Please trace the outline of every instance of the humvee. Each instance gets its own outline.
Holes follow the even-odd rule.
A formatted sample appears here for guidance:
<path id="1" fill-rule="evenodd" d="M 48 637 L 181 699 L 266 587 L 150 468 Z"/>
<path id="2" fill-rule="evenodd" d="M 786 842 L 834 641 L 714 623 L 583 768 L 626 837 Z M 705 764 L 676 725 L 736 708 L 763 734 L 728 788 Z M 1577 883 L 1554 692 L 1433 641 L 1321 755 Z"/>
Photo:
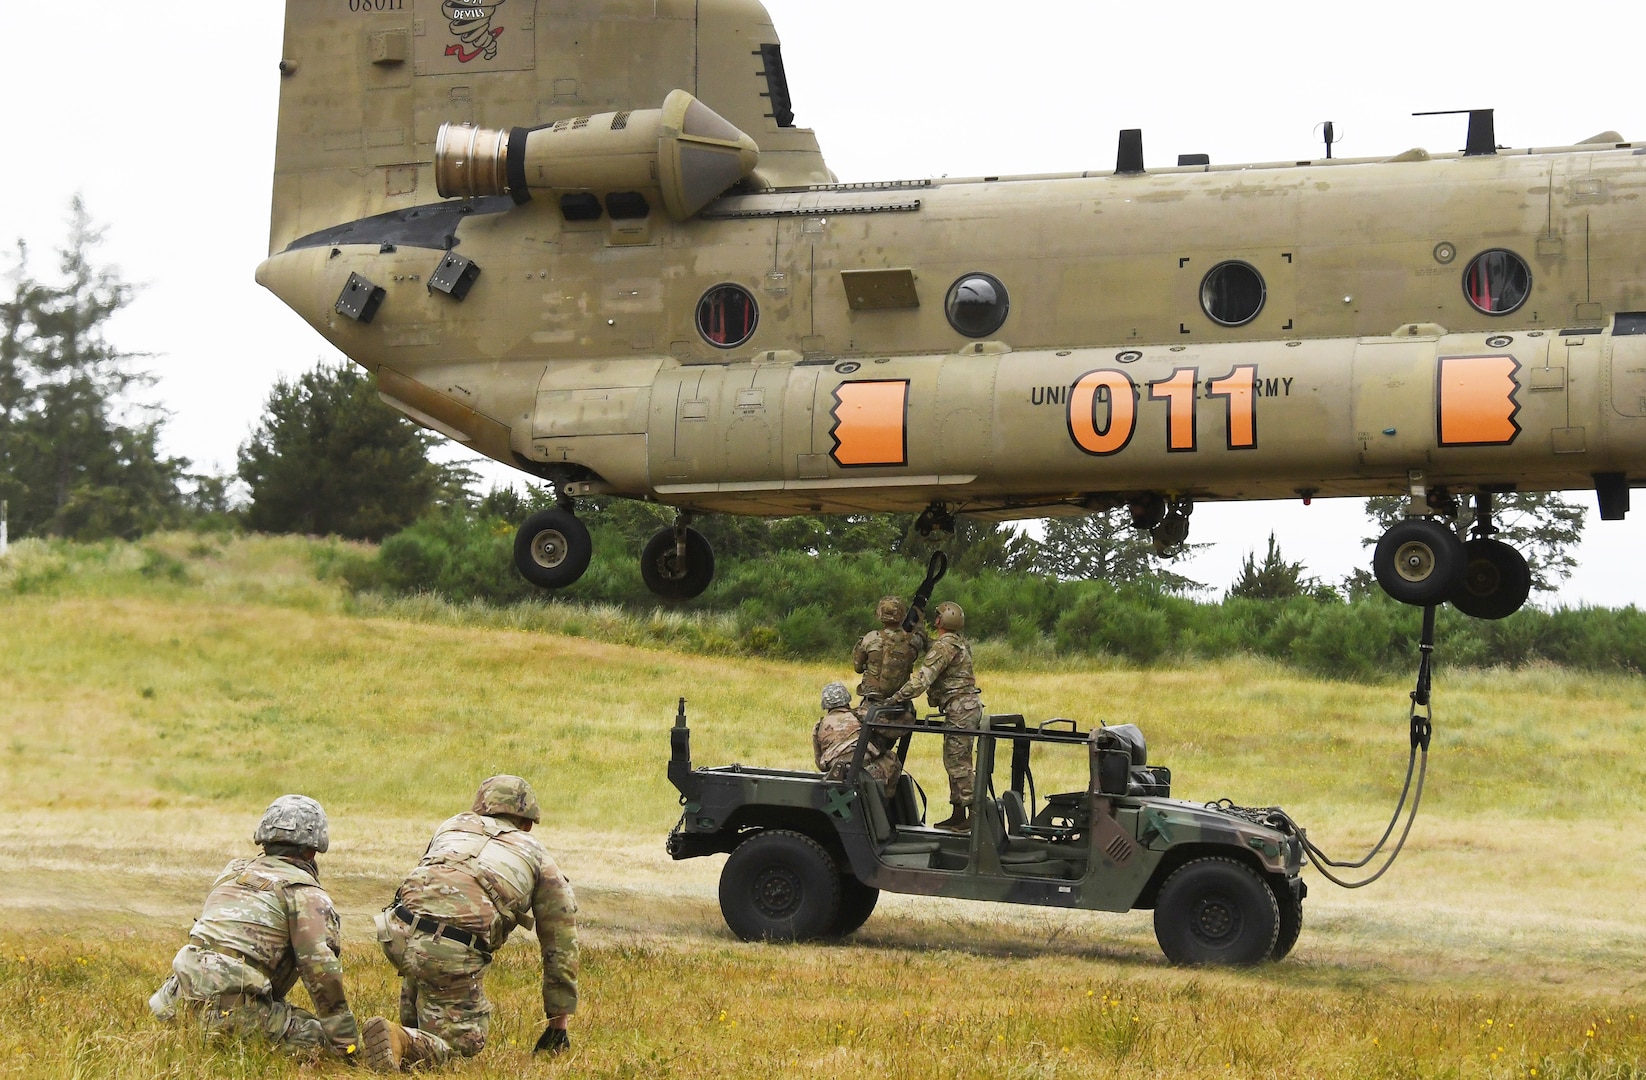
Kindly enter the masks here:
<path id="1" fill-rule="evenodd" d="M 693 768 L 684 698 L 671 734 L 670 780 L 679 791 L 683 812 L 666 843 L 675 860 L 728 852 L 719 883 L 720 906 L 728 927 L 743 940 L 786 941 L 844 937 L 870 917 L 881 891 L 1104 911 L 1153 909 L 1156 938 L 1167 959 L 1178 964 L 1249 965 L 1286 956 L 1299 937 L 1306 886 L 1300 877 L 1305 846 L 1279 816 L 1222 804 L 1203 804 L 1170 798 L 1171 770 L 1148 763 L 1145 736 L 1132 724 L 1085 729 L 1061 717 L 1031 726 L 1021 715 L 986 715 L 974 738 L 976 778 L 968 832 L 928 828 L 922 789 L 906 772 L 891 793 L 861 771 L 864 738 L 843 781 L 818 773 L 739 765 Z M 864 725 L 875 739 L 896 740 L 898 756 L 907 762 L 911 740 L 955 735 L 933 716 L 888 723 L 872 707 Z M 1079 782 L 1078 790 L 1039 794 L 1035 768 Z M 996 791 L 996 760 L 1009 762 L 1005 786 Z"/>

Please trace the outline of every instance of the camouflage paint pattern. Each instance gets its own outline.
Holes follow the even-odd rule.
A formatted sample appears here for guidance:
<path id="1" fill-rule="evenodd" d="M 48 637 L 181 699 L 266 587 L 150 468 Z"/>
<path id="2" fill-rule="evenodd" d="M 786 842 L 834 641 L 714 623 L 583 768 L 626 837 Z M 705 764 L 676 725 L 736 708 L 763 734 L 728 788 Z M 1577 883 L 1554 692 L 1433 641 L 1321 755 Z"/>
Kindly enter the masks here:
<path id="1" fill-rule="evenodd" d="M 423 1037 L 421 1049 L 432 1063 L 443 1064 L 455 1053 L 468 1057 L 479 1053 L 486 1043 L 493 1008 L 484 993 L 483 978 L 490 961 L 482 954 L 460 942 L 412 930 L 407 924 L 385 913 L 387 938 L 380 943 L 386 956 L 402 977 L 399 1005 L 399 1021 L 405 1028 L 418 1030 Z"/>
<path id="2" fill-rule="evenodd" d="M 830 781 L 843 781 L 849 771 L 856 750 L 861 727 L 860 717 L 853 709 L 842 708 L 829 711 L 813 729 L 814 756 L 818 769 L 827 774 Z M 886 793 L 890 797 L 902 772 L 902 762 L 889 746 L 878 745 L 872 737 L 865 749 L 861 765 L 863 773 L 881 782 Z"/>
<path id="3" fill-rule="evenodd" d="M 923 658 L 919 667 L 892 697 L 892 701 L 911 701 L 924 691 L 930 704 L 944 713 L 948 727 L 975 732 L 981 724 L 982 707 L 975 681 L 969 641 L 959 632 L 940 631 Z M 943 762 L 949 779 L 950 803 L 958 807 L 968 806 L 972 803 L 974 782 L 973 741 L 970 737 L 957 736 L 944 739 Z"/>
<path id="4" fill-rule="evenodd" d="M 486 779 L 478 788 L 472 812 L 481 815 L 492 816 L 503 814 L 515 816 L 537 824 L 541 819 L 540 806 L 533 790 L 526 780 L 515 775 L 501 774 Z"/>
<path id="5" fill-rule="evenodd" d="M 854 670 L 863 676 L 857 688 L 858 696 L 871 701 L 883 701 L 896 692 L 908 679 L 916 659 L 926 652 L 928 645 L 926 635 L 919 630 L 903 631 L 899 626 L 893 625 L 871 631 L 863 636 L 854 648 L 853 661 Z"/>
<path id="6" fill-rule="evenodd" d="M 340 958 L 340 921 L 326 892 L 320 887 L 315 866 L 293 858 L 266 855 L 232 861 L 218 877 L 186 944 L 174 959 L 172 976 L 151 1001 L 151 1008 L 164 1019 L 173 1005 L 197 1014 L 209 1028 L 243 1034 L 259 1032 L 278 1043 L 301 1048 L 322 1048 L 343 1056 L 359 1046 L 360 1033 L 343 988 Z M 300 978 L 316 1008 L 313 1014 L 285 1003 L 284 998 Z"/>
<path id="7" fill-rule="evenodd" d="M 951 804 L 957 807 L 971 806 L 974 794 L 975 771 L 973 761 L 973 739 L 965 736 L 951 736 L 944 739 L 942 759 L 949 782 Z M 982 715 L 982 703 L 974 693 L 953 698 L 942 706 L 946 727 L 975 732 L 980 727 Z"/>
<path id="8" fill-rule="evenodd" d="M 1077 836 L 1055 841 L 1003 837 L 999 814 L 984 784 L 974 789 L 970 833 L 952 833 L 896 821 L 890 840 L 876 840 L 864 803 L 880 795 L 870 784 L 836 784 L 816 774 L 736 765 L 674 773 L 674 782 L 683 795 L 684 813 L 668 839 L 668 850 L 676 860 L 732 850 L 757 827 L 796 829 L 843 853 L 850 872 L 864 884 L 891 892 L 1119 912 L 1152 905 L 1154 893 L 1166 876 L 1186 859 L 1211 854 L 1241 859 L 1278 888 L 1299 889 L 1303 852 L 1298 838 L 1195 802 L 1152 796 L 1112 796 L 1099 794 L 1097 731 L 1062 738 L 1034 737 L 1035 744 L 1068 742 L 1090 754 L 1089 790 L 1069 794 L 1080 813 Z M 979 727 L 978 772 L 992 772 L 996 746 L 1013 740 L 994 726 L 1007 718 L 984 716 Z M 1002 862 L 1002 853 L 1040 852 L 1048 857 L 1040 866 Z M 921 840 L 936 850 L 911 855 L 890 851 L 893 841 Z"/>
<path id="9" fill-rule="evenodd" d="M 543 965 L 542 992 L 546 1017 L 576 1012 L 579 956 L 575 922 L 576 896 L 545 847 L 533 837 L 504 820 L 465 811 L 440 825 L 421 861 L 401 885 L 395 901 L 415 913 L 481 936 L 492 950 L 500 949 L 516 926 L 536 929 Z M 409 928 L 390 912 L 379 917 L 379 939 L 388 958 L 403 977 L 401 1019 L 449 1042 L 458 1053 L 471 1055 L 483 1048 L 491 1009 L 483 993 L 483 976 L 490 957 L 462 943 Z"/>

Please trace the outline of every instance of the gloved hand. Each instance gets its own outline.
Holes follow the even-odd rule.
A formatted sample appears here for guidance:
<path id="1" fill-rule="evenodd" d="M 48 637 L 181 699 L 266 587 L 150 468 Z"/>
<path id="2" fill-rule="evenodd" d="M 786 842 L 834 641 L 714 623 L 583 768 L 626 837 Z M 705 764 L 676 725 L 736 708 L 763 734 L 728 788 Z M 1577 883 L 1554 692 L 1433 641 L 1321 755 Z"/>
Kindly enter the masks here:
<path id="1" fill-rule="evenodd" d="M 568 1050 L 570 1046 L 569 1034 L 565 1028 L 550 1026 L 543 1033 L 535 1044 L 533 1052 L 546 1052 L 555 1054 Z"/>

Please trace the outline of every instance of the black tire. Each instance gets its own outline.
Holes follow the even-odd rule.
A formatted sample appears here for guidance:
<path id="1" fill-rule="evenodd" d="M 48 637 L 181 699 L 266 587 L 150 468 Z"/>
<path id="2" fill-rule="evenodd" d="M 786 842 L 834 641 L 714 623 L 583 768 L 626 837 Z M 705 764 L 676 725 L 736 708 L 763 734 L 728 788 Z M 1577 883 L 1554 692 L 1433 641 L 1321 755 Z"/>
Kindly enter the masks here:
<path id="1" fill-rule="evenodd" d="M 1285 884 L 1270 882 L 1279 913 L 1279 925 L 1275 943 L 1269 957 L 1276 962 L 1284 959 L 1294 947 L 1300 935 L 1303 918 L 1302 898 Z"/>
<path id="2" fill-rule="evenodd" d="M 1461 584 L 1450 598 L 1456 610 L 1472 617 L 1491 620 L 1502 619 L 1519 610 L 1529 597 L 1531 578 L 1529 566 L 1521 553 L 1509 544 L 1487 538 L 1476 538 L 1465 543 L 1465 567 Z"/>
<path id="3" fill-rule="evenodd" d="M 685 565 L 681 567 L 672 529 L 665 529 L 652 536 L 643 549 L 640 568 L 643 580 L 649 590 L 657 596 L 669 599 L 689 599 L 697 597 L 708 587 L 714 575 L 714 555 L 709 542 L 696 530 L 688 528 L 685 532 Z"/>
<path id="4" fill-rule="evenodd" d="M 864 884 L 848 871 L 840 875 L 840 900 L 839 911 L 828 936 L 832 938 L 842 938 L 856 931 L 867 921 L 876 906 L 880 890 Z"/>
<path id="5" fill-rule="evenodd" d="M 720 876 L 719 899 L 724 919 L 732 932 L 745 941 L 804 941 L 827 936 L 837 923 L 841 905 L 841 878 L 833 860 L 821 846 L 805 835 L 785 830 L 767 830 L 742 843 L 729 857 Z"/>
<path id="6" fill-rule="evenodd" d="M 1374 574 L 1385 592 L 1397 601 L 1416 606 L 1433 606 L 1452 598 L 1461 586 L 1466 562 L 1463 543 L 1452 530 L 1432 519 L 1412 518 L 1397 523 L 1385 532 L 1376 545 L 1373 561 Z"/>
<path id="7" fill-rule="evenodd" d="M 1156 938 L 1168 960 L 1179 965 L 1250 966 L 1271 958 L 1282 918 L 1274 895 L 1260 875 L 1246 865 L 1226 858 L 1208 857 L 1187 862 L 1168 878 L 1157 897 L 1154 919 Z"/>
<path id="8" fill-rule="evenodd" d="M 542 511 L 531 516 L 518 529 L 514 544 L 514 559 L 517 570 L 530 584 L 549 589 L 565 588 L 576 582 L 588 568 L 592 554 L 592 543 L 586 526 L 571 512 L 557 508 Z"/>

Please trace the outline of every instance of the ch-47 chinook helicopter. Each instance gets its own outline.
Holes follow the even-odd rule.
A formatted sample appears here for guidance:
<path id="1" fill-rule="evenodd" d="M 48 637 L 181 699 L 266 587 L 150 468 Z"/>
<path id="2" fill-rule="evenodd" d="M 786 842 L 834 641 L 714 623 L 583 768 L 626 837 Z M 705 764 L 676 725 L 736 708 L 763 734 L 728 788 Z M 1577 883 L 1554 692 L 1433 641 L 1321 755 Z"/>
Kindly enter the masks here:
<path id="1" fill-rule="evenodd" d="M 680 512 L 643 550 L 644 580 L 661 596 L 697 596 L 713 576 L 713 552 L 690 523 L 694 515 L 911 512 L 939 531 L 959 512 L 997 521 L 1123 507 L 1163 545 L 1182 542 L 1195 501 L 1407 494 L 1409 514 L 1376 545 L 1374 571 L 1397 599 L 1501 618 L 1525 602 L 1529 578 L 1522 555 L 1492 537 L 1494 493 L 1594 488 L 1603 519 L 1621 518 L 1646 471 L 1646 149 L 1609 132 L 1570 147 L 1509 151 L 1496 147 L 1488 111 L 1472 113 L 1465 152 L 1226 166 L 1183 158 L 1175 168 L 1145 169 L 1140 132 L 1122 131 L 1112 172 L 837 184 L 810 130 L 795 127 L 777 34 L 757 0 L 287 0 L 270 256 L 257 278 L 377 380 L 383 399 L 423 425 L 554 485 L 561 502 L 521 525 L 515 559 L 526 578 L 549 589 L 576 582 L 592 555 L 574 500 L 594 494 L 657 501 Z"/>

